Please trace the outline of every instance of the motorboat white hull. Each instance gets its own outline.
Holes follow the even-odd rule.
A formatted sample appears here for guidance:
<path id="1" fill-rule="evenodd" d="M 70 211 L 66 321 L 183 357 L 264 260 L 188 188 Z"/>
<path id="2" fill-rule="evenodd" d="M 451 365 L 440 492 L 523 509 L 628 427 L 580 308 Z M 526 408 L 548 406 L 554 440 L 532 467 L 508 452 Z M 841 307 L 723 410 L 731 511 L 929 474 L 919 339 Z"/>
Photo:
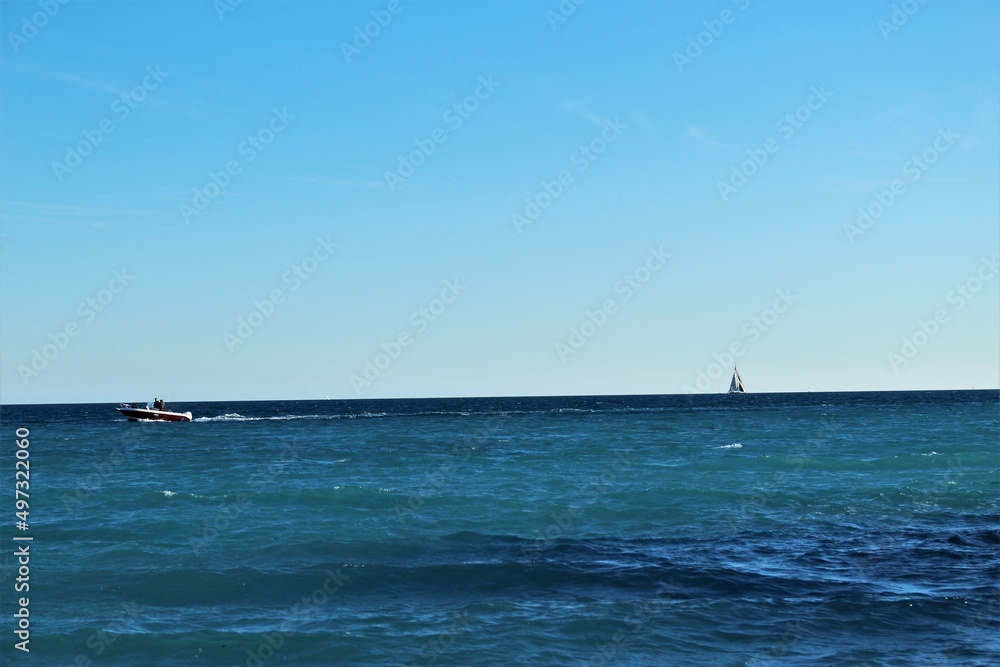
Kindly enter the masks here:
<path id="1" fill-rule="evenodd" d="M 134 422 L 139 421 L 159 421 L 182 422 L 188 422 L 192 421 L 192 412 L 187 412 L 181 413 L 149 408 L 133 407 L 127 404 L 123 404 L 115 409 L 126 417 L 128 421 Z"/>

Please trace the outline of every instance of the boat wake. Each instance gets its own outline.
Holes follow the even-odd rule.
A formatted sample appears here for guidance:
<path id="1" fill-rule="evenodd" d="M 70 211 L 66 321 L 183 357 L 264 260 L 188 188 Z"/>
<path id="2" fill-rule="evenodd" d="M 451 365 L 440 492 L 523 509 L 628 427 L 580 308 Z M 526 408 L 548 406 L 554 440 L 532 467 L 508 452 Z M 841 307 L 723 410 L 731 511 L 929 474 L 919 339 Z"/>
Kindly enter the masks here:
<path id="1" fill-rule="evenodd" d="M 329 420 L 363 418 L 374 418 L 387 417 L 388 413 L 367 413 L 323 415 L 319 414 L 299 415 L 253 416 L 245 416 L 238 413 L 229 413 L 221 415 L 208 417 L 200 417 L 193 420 L 195 422 L 244 422 L 269 421 L 314 420 Z"/>

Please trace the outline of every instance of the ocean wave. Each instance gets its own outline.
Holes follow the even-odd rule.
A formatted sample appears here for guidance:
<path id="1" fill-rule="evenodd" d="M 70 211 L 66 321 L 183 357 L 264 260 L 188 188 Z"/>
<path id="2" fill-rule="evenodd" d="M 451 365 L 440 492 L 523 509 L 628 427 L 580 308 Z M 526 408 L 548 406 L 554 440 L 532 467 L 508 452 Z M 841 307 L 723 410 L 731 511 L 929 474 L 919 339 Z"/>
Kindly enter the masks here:
<path id="1" fill-rule="evenodd" d="M 171 490 L 160 490 L 158 489 L 154 491 L 157 497 L 161 495 L 166 498 L 176 498 L 181 499 L 185 498 L 196 499 L 215 499 L 221 496 L 209 496 L 196 493 L 178 492 Z"/>
<path id="2" fill-rule="evenodd" d="M 238 413 L 229 413 L 212 417 L 199 417 L 192 420 L 196 422 L 225 421 L 244 421 L 250 419 L 245 417 L 244 417 Z"/>
<path id="3" fill-rule="evenodd" d="M 325 414 L 292 414 L 261 416 L 246 416 L 239 413 L 230 413 L 194 418 L 193 422 L 249 421 L 318 420 L 353 419 L 358 418 L 409 418 L 432 417 L 481 417 L 498 418 L 539 415 L 594 415 L 639 414 L 665 414 L 677 411 L 672 407 L 623 407 L 600 408 L 555 407 L 533 408 L 505 408 L 501 410 L 452 409 L 434 410 L 423 410 L 408 412 L 394 410 L 390 411 Z M 689 408 L 695 410 L 700 408 Z"/>
<path id="4" fill-rule="evenodd" d="M 509 403 L 511 399 L 503 399 L 507 404 L 482 408 L 463 405 L 443 408 L 429 407 L 425 409 L 410 410 L 402 409 L 400 405 L 392 405 L 385 411 L 377 409 L 363 412 L 315 413 L 248 416 L 237 412 L 194 418 L 193 422 L 239 422 L 305 420 L 326 420 L 368 418 L 404 418 L 471 417 L 499 418 L 541 415 L 562 416 L 595 416 L 630 414 L 653 416 L 693 411 L 697 412 L 717 410 L 719 406 L 677 405 L 602 405 L 593 407 L 557 405 L 534 406 Z"/>
<path id="5" fill-rule="evenodd" d="M 367 598 L 402 595 L 422 599 L 446 588 L 451 596 L 472 599 L 501 596 L 631 599 L 661 594 L 671 598 L 728 601 L 791 600 L 846 602 L 868 608 L 918 599 L 923 605 L 952 605 L 949 596 L 955 595 L 954 562 L 957 554 L 986 566 L 998 536 L 988 531 L 943 539 L 939 536 L 869 545 L 863 553 L 856 548 L 831 554 L 828 544 L 813 544 L 817 549 L 760 556 L 759 548 L 774 541 L 768 533 L 740 533 L 741 544 L 729 547 L 713 540 L 558 540 L 549 545 L 513 536 L 459 533 L 432 540 L 386 540 L 333 546 L 329 541 L 267 547 L 285 554 L 280 568 L 262 568 L 243 558 L 225 559 L 196 567 L 182 559 L 168 572 L 140 569 L 120 573 L 118 584 L 123 595 L 145 595 L 150 604 L 246 603 L 248 594 L 260 604 L 287 604 L 320 585 L 331 573 L 340 573 L 345 583 L 341 595 Z M 961 591 L 964 599 L 986 598 L 992 592 L 988 577 L 966 582 Z M 921 581 L 919 589 L 901 585 L 900 563 L 912 579 Z M 165 578 L 186 583 L 178 589 L 156 585 Z"/>

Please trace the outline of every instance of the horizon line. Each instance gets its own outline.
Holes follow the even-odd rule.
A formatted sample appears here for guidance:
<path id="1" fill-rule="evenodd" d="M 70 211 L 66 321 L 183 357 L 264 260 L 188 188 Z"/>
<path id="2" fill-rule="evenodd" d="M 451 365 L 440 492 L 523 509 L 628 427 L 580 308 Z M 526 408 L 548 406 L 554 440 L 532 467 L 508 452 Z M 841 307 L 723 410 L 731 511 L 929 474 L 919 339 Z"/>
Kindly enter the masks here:
<path id="1" fill-rule="evenodd" d="M 562 398 L 605 398 L 729 396 L 729 391 L 717 392 L 657 393 L 619 394 L 526 394 L 504 395 L 462 396 L 420 396 L 374 397 L 367 398 L 357 397 L 338 398 L 326 397 L 318 398 L 222 399 L 208 399 L 194 400 L 170 399 L 170 403 L 215 403 L 260 402 L 351 401 L 460 400 Z M 899 389 L 877 390 L 840 390 L 749 392 L 735 395 L 746 396 L 760 396 L 806 394 L 845 394 L 900 393 L 955 392 L 1000 392 L 999 387 L 948 389 Z M 77 401 L 71 402 L 16 403 L 0 403 L 0 408 L 9 407 L 47 405 L 100 405 L 130 403 L 131 401 L 122 402 L 102 401 Z"/>

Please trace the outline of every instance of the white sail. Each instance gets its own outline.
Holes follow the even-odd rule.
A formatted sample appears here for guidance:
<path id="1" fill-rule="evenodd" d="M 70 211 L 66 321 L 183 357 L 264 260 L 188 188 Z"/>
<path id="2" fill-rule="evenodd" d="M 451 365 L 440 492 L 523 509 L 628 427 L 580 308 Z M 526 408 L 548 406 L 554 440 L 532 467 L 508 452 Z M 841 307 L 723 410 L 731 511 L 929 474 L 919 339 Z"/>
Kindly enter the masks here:
<path id="1" fill-rule="evenodd" d="M 736 367 L 734 367 L 734 372 L 728 393 L 746 393 L 746 390 Z"/>

